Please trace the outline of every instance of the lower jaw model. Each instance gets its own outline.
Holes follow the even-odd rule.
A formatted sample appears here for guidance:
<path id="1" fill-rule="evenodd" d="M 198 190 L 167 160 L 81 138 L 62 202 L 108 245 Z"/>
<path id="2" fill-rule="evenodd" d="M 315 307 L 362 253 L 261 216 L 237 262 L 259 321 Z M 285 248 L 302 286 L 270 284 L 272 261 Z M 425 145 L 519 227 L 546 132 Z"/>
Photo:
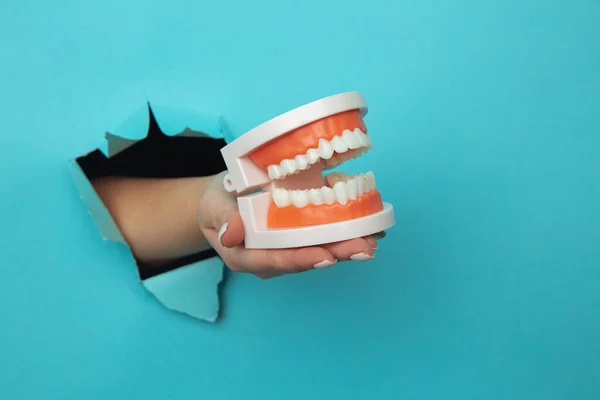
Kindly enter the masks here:
<path id="1" fill-rule="evenodd" d="M 349 175 L 333 172 L 325 176 L 325 171 L 363 154 L 373 147 L 363 119 L 367 112 L 367 105 L 359 92 L 348 92 L 318 100 L 283 114 L 251 130 L 223 148 L 222 154 L 228 170 L 223 183 L 226 190 L 238 193 L 238 208 L 245 228 L 245 248 L 285 248 L 310 246 L 352 239 L 377 233 L 391 228 L 395 223 L 393 206 L 383 202 L 372 172 Z"/>

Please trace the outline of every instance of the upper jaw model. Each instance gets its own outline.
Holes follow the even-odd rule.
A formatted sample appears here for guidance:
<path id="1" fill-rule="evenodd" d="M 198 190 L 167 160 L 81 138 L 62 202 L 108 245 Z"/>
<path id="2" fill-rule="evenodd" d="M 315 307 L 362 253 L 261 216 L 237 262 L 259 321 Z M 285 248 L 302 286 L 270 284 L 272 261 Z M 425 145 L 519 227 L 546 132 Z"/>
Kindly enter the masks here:
<path id="1" fill-rule="evenodd" d="M 368 151 L 373 146 L 363 119 L 367 112 L 367 105 L 359 92 L 348 92 L 324 98 L 287 112 L 251 130 L 221 149 L 228 172 L 223 183 L 226 191 L 238 193 L 238 207 L 245 228 L 245 248 L 286 248 L 310 246 L 347 240 L 377 233 L 390 228 L 395 224 L 393 206 L 383 202 L 372 172 L 350 175 L 334 172 L 324 177 L 323 172 Z"/>

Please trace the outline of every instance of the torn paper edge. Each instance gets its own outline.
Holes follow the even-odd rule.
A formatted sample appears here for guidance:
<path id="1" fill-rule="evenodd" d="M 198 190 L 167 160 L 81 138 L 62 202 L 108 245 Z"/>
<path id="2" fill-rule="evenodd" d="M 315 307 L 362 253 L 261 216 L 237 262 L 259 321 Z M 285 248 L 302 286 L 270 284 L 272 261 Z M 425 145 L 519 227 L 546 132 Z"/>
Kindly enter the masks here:
<path id="1" fill-rule="evenodd" d="M 206 322 L 217 322 L 220 312 L 219 288 L 224 276 L 224 265 L 221 258 L 217 256 L 184 266 L 140 281 L 144 288 L 150 292 L 162 305 L 171 310 Z M 149 127 L 151 107 L 159 127 L 166 135 L 220 138 L 224 138 L 227 131 L 223 117 L 212 117 L 168 107 L 151 105 L 147 102 L 125 122 L 112 132 L 106 132 L 104 140 L 98 148 L 108 159 L 146 138 Z M 77 158 L 86 156 L 83 154 L 69 161 L 72 178 L 81 200 L 87 208 L 90 216 L 103 239 L 126 245 L 134 260 L 131 250 L 103 202 L 77 161 Z M 185 126 L 182 118 L 193 122 Z M 134 261 L 134 266 L 139 273 L 139 268 Z M 89 153 L 97 149 L 90 149 Z"/>

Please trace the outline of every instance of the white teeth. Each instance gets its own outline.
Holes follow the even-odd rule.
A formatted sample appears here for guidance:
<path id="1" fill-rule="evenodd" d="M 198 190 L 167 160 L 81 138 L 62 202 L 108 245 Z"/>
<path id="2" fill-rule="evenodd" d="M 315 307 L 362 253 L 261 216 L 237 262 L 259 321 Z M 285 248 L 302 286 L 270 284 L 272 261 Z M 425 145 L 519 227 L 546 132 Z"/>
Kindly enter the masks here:
<path id="1" fill-rule="evenodd" d="M 371 141 L 369 137 L 363 132 L 359 129 L 358 128 L 354 130 L 354 132 L 360 141 L 362 147 L 371 147 Z"/>
<path id="2" fill-rule="evenodd" d="M 319 146 L 318 150 L 319 152 L 319 156 L 324 159 L 329 159 L 333 156 L 334 150 L 331 144 L 331 143 L 324 139 L 320 139 L 319 142 Z"/>
<path id="3" fill-rule="evenodd" d="M 282 175 L 280 167 L 275 165 L 270 165 L 268 168 L 268 174 L 270 179 L 277 179 L 281 178 Z"/>
<path id="4" fill-rule="evenodd" d="M 330 205 L 336 202 L 342 205 L 348 204 L 348 202 L 356 200 L 361 196 L 371 191 L 375 190 L 375 178 L 372 172 L 356 175 L 346 175 L 340 172 L 335 172 L 328 175 L 326 178 L 328 186 L 324 186 L 319 189 L 293 190 L 288 190 L 281 188 L 276 188 L 272 189 L 273 201 L 277 207 L 285 207 L 291 205 L 300 208 L 305 207 L 310 204 L 317 205 L 327 204 Z"/>
<path id="5" fill-rule="evenodd" d="M 348 150 L 348 146 L 344 140 L 341 136 L 336 136 L 332 139 L 331 143 L 333 148 L 336 153 L 343 153 L 347 151 Z"/>
<path id="6" fill-rule="evenodd" d="M 293 174 L 297 171 L 296 164 L 293 160 L 285 159 L 280 163 L 282 172 L 283 172 L 287 175 L 289 175 Z"/>
<path id="7" fill-rule="evenodd" d="M 336 155 L 336 156 L 326 161 L 325 168 L 332 168 L 336 166 L 349 160 L 354 159 L 358 157 L 362 154 L 368 151 L 368 147 L 361 147 L 357 149 L 350 149 L 345 153 Z"/>
<path id="8" fill-rule="evenodd" d="M 346 186 L 344 182 L 339 181 L 334 185 L 333 190 L 335 194 L 336 198 L 336 200 L 342 205 L 346 205 L 348 201 L 348 195 L 346 191 Z"/>
<path id="9" fill-rule="evenodd" d="M 314 164 L 315 163 L 320 159 L 318 150 L 316 149 L 309 149 L 306 154 L 308 161 L 310 164 Z"/>
<path id="10" fill-rule="evenodd" d="M 357 194 L 358 196 L 362 196 L 364 194 L 365 190 L 365 181 L 364 174 L 360 173 L 357 179 Z"/>
<path id="11" fill-rule="evenodd" d="M 324 198 L 324 202 L 329 205 L 333 204 L 335 202 L 336 198 L 334 191 L 329 187 L 325 186 L 321 188 L 321 190 Z"/>
<path id="12" fill-rule="evenodd" d="M 349 200 L 356 200 L 357 196 L 357 179 L 350 179 L 345 185 L 345 189 Z"/>
<path id="13" fill-rule="evenodd" d="M 303 155 L 298 155 L 293 160 L 289 159 L 285 159 L 281 161 L 280 165 L 270 165 L 267 170 L 270 179 L 279 179 L 286 176 L 295 174 L 300 171 L 307 169 L 310 164 L 307 156 Z"/>
<path id="14" fill-rule="evenodd" d="M 287 190 L 279 188 L 275 188 L 272 192 L 272 196 L 273 200 L 277 207 L 285 207 L 290 205 L 290 201 Z"/>
<path id="15" fill-rule="evenodd" d="M 305 207 L 309 204 L 309 200 L 307 190 L 292 190 L 291 193 L 290 199 L 293 205 L 299 208 Z"/>
<path id="16" fill-rule="evenodd" d="M 298 170 L 305 170 L 308 166 L 309 164 L 307 156 L 303 155 L 297 155 L 295 158 L 295 160 L 296 166 Z"/>
<path id="17" fill-rule="evenodd" d="M 319 205 L 323 204 L 325 202 L 323 194 L 320 189 L 310 189 L 308 193 L 309 197 L 309 199 L 312 204 Z"/>
<path id="18" fill-rule="evenodd" d="M 329 168 L 334 167 L 344 162 L 357 157 L 373 146 L 368 135 L 363 132 L 359 127 L 353 130 L 344 130 L 341 135 L 334 136 L 330 142 L 322 138 L 318 141 L 318 147 L 309 149 L 305 154 L 299 155 L 292 159 L 284 159 L 277 165 L 270 165 L 267 170 L 270 180 L 281 179 L 307 169 L 309 166 L 318 162 L 322 159 L 325 160 L 325 166 Z"/>
<path id="19" fill-rule="evenodd" d="M 360 140 L 354 131 L 346 130 L 342 133 L 342 137 L 346 143 L 348 148 L 351 149 L 356 149 L 360 147 L 361 147 L 361 142 Z"/>
<path id="20" fill-rule="evenodd" d="M 374 174 L 370 171 L 365 174 L 365 178 L 367 183 L 367 191 L 370 191 L 375 189 L 375 181 Z"/>

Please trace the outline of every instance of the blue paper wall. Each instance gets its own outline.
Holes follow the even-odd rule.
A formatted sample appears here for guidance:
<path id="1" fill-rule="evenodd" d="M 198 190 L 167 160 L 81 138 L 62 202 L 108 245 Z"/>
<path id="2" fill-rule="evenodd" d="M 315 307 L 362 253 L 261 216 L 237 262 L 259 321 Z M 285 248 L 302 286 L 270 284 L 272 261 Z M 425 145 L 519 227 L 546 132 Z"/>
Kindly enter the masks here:
<path id="1" fill-rule="evenodd" d="M 23 1 L 5 0 L 0 7 L 0 240 L 2 252 L 0 288 L 0 398 L 297 399 L 337 398 L 500 399 L 597 399 L 600 395 L 600 245 L 600 98 L 600 4 L 596 1 L 382 1 L 270 1 L 160 2 Z M 234 274 L 224 289 L 222 322 L 214 325 L 193 320 L 162 308 L 139 284 L 126 247 L 102 241 L 71 181 L 67 160 L 95 148 L 105 133 L 129 118 L 147 100 L 167 107 L 224 116 L 234 136 L 297 105 L 346 90 L 362 90 L 371 108 L 367 121 L 376 150 L 344 167 L 349 170 L 373 170 L 386 200 L 396 205 L 398 225 L 382 243 L 374 263 L 341 264 L 332 269 L 269 281 Z"/>

